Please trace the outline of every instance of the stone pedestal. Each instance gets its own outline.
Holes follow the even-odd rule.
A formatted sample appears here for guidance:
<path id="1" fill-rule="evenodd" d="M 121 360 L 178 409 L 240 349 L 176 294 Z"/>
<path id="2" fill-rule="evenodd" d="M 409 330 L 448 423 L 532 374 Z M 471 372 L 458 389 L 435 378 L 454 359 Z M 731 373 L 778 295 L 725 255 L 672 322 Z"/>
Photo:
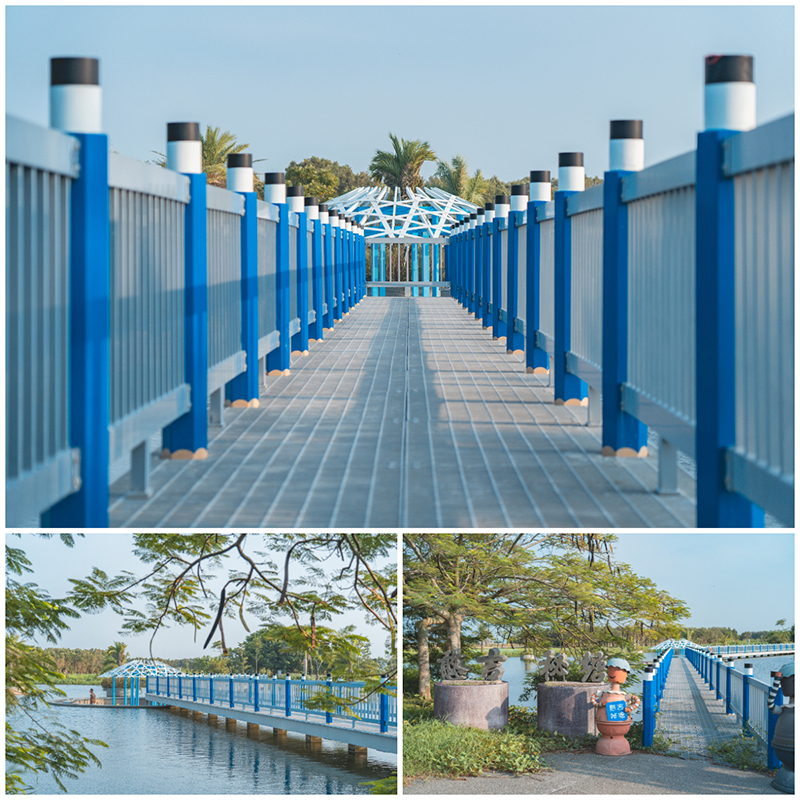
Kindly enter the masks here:
<path id="1" fill-rule="evenodd" d="M 508 683 L 500 681 L 489 682 L 464 680 L 465 681 L 444 681 L 434 684 L 434 717 L 456 725 L 487 730 L 505 729 L 508 723 L 508 702 L 509 690 Z"/>
<path id="2" fill-rule="evenodd" d="M 612 686 L 608 683 L 590 683 L 559 681 L 540 683 L 537 688 L 537 702 L 538 728 L 572 737 L 581 737 L 587 734 L 599 735 L 595 722 L 595 710 L 589 699 L 599 690 L 609 691 Z"/>

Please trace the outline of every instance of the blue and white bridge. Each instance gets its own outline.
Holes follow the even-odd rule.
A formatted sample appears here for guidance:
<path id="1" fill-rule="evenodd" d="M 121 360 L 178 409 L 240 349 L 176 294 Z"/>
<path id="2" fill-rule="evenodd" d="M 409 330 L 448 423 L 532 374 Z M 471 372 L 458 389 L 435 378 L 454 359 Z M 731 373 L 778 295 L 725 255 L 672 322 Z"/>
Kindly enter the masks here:
<path id="1" fill-rule="evenodd" d="M 324 739 L 346 743 L 352 751 L 374 750 L 397 754 L 397 699 L 386 691 L 364 696 L 364 683 L 281 679 L 247 675 L 228 676 L 168 675 L 147 678 L 144 698 L 152 703 L 224 718 L 233 722 L 242 721 L 251 726 L 270 727 L 277 736 L 285 735 L 288 731 L 305 735 L 308 741 Z M 309 708 L 305 701 L 321 692 L 325 692 L 345 701 L 332 712 Z"/>
<path id="2" fill-rule="evenodd" d="M 101 125 L 98 65 L 90 59 L 53 59 L 51 95 L 52 129 L 7 118 L 6 357 L 6 526 L 83 528 L 310 527 L 384 528 L 665 527 L 745 527 L 794 523 L 794 114 L 756 127 L 751 59 L 729 55 L 706 60 L 706 125 L 693 151 L 643 169 L 642 124 L 636 120 L 611 122 L 610 165 L 602 185 L 585 190 L 581 153 L 561 153 L 554 200 L 548 170 L 531 172 L 532 183 L 479 209 L 443 192 L 357 191 L 323 205 L 268 173 L 264 201 L 256 199 L 249 153 L 230 160 L 227 189 L 206 185 L 197 123 L 168 123 L 167 170 L 111 153 Z"/>

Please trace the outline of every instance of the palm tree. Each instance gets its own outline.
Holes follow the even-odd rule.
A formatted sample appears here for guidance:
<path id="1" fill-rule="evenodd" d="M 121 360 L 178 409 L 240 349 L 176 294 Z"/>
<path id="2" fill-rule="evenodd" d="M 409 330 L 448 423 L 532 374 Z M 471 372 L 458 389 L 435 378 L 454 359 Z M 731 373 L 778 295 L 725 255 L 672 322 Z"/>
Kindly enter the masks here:
<path id="1" fill-rule="evenodd" d="M 449 164 L 445 161 L 438 160 L 434 179 L 437 185 L 444 190 L 452 194 L 477 205 L 482 204 L 486 187 L 486 182 L 479 168 L 470 179 L 466 161 L 462 155 L 458 154 L 451 159 Z"/>
<path id="2" fill-rule="evenodd" d="M 128 659 L 127 646 L 122 642 L 116 642 L 106 650 L 104 660 L 101 669 L 105 671 L 124 664 Z"/>
<path id="3" fill-rule="evenodd" d="M 423 180 L 420 175 L 421 168 L 426 161 L 436 161 L 436 156 L 429 143 L 418 140 L 405 140 L 388 133 L 393 147 L 392 152 L 377 150 L 370 165 L 369 170 L 372 177 L 382 181 L 386 186 L 399 188 L 403 193 L 406 188 L 415 189 L 423 185 Z"/>

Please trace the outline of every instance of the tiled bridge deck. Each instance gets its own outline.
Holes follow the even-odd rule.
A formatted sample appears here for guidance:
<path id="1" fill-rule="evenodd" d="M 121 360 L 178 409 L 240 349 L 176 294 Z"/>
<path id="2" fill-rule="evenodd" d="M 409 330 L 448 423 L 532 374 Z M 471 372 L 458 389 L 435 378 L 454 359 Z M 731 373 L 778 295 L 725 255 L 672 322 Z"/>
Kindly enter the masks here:
<path id="1" fill-rule="evenodd" d="M 544 376 L 526 375 L 522 359 L 505 354 L 505 347 L 450 298 L 366 298 L 306 355 L 293 357 L 290 376 L 269 377 L 258 409 L 226 409 L 224 427 L 210 430 L 209 457 L 203 461 L 157 461 L 152 472 L 153 495 L 146 500 L 127 497 L 127 475 L 112 486 L 110 526 L 143 528 L 240 527 L 367 528 L 678 527 L 695 525 L 694 482 L 682 474 L 681 495 L 656 495 L 657 459 L 617 459 L 600 457 L 600 427 L 585 427 L 586 408 L 555 406 Z"/>
<path id="2" fill-rule="evenodd" d="M 684 758 L 709 758 L 708 746 L 712 743 L 726 741 L 739 736 L 742 731 L 742 725 L 735 715 L 726 715 L 724 702 L 715 699 L 716 694 L 708 689 L 703 680 L 685 658 L 673 658 L 660 706 L 660 713 L 657 719 L 657 731 L 672 739 L 670 751 Z"/>

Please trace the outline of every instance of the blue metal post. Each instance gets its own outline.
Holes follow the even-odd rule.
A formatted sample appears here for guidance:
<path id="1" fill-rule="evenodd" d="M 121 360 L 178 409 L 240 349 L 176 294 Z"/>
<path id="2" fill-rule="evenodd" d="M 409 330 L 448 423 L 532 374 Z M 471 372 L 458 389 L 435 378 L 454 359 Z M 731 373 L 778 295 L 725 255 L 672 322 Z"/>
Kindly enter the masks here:
<path id="1" fill-rule="evenodd" d="M 722 700 L 722 694 L 720 690 L 721 676 L 721 669 L 722 661 L 718 654 L 716 658 L 716 700 Z"/>
<path id="2" fill-rule="evenodd" d="M 214 704 L 214 695 L 213 680 L 213 676 L 209 676 L 209 686 L 210 704 Z"/>
<path id="3" fill-rule="evenodd" d="M 380 280 L 384 282 L 386 281 L 386 245 L 382 243 L 380 246 L 380 266 L 381 270 L 380 273 L 381 277 Z M 380 290 L 380 297 L 386 297 L 386 287 L 382 287 Z"/>
<path id="4" fill-rule="evenodd" d="M 344 311 L 343 306 L 342 272 L 343 254 L 343 237 L 344 233 L 343 226 L 343 219 L 339 217 L 339 226 L 333 228 L 334 242 L 334 268 L 335 276 L 334 281 L 336 302 L 334 315 L 334 319 L 337 321 L 342 320 Z"/>
<path id="5" fill-rule="evenodd" d="M 502 266 L 501 228 L 506 226 L 507 218 L 494 217 L 492 232 L 493 237 L 492 244 L 491 296 L 492 306 L 491 323 L 493 339 L 499 339 L 502 334 L 501 329 L 502 287 Z"/>
<path id="6" fill-rule="evenodd" d="M 506 338 L 507 353 L 523 353 L 525 344 L 523 334 L 516 330 L 516 321 L 519 315 L 519 304 L 518 279 L 520 266 L 519 261 L 519 228 L 523 223 L 524 212 L 520 210 L 510 212 L 508 223 L 507 285 L 507 311 Z"/>
<path id="7" fill-rule="evenodd" d="M 324 262 L 325 278 L 325 302 L 327 306 L 327 311 L 325 317 L 325 326 L 331 331 L 334 326 L 335 314 L 334 309 L 335 287 L 334 267 L 335 249 L 335 245 L 332 224 L 329 222 L 325 224 Z"/>
<path id="8" fill-rule="evenodd" d="M 197 695 L 196 676 L 192 676 L 192 697 L 193 701 L 197 701 Z"/>
<path id="9" fill-rule="evenodd" d="M 292 351 L 299 351 L 305 355 L 308 351 L 309 344 L 308 323 L 309 284 L 309 259 L 307 230 L 308 226 L 308 215 L 304 212 L 296 212 L 298 221 L 297 260 L 297 315 L 300 320 L 299 330 L 292 338 Z M 293 314 L 296 309 L 292 309 Z"/>
<path id="10" fill-rule="evenodd" d="M 646 667 L 643 682 L 643 746 L 646 747 L 652 746 L 655 727 L 655 706 L 653 692 L 653 683 L 654 671 L 652 667 Z"/>
<path id="11" fill-rule="evenodd" d="M 246 354 L 246 371 L 235 377 L 228 385 L 228 396 L 234 405 L 248 405 L 259 398 L 258 317 L 258 261 L 257 194 L 253 192 L 241 192 L 244 199 L 244 214 L 241 220 L 241 300 L 242 348 Z"/>
<path id="12" fill-rule="evenodd" d="M 271 694 L 271 708 L 274 708 L 276 705 L 276 694 L 277 676 L 275 673 L 272 677 Z"/>
<path id="13" fill-rule="evenodd" d="M 385 734 L 388 730 L 389 702 L 389 696 L 384 690 L 379 696 L 379 714 L 380 732 Z M 386 675 L 382 675 L 381 678 L 385 684 L 386 679 Z"/>
<path id="14" fill-rule="evenodd" d="M 482 327 L 487 328 L 491 326 L 490 313 L 490 302 L 492 265 L 491 261 L 492 255 L 492 237 L 493 221 L 486 222 L 486 226 L 483 231 L 482 270 Z"/>
<path id="15" fill-rule="evenodd" d="M 412 245 L 412 281 L 419 281 L 418 258 L 418 246 L 416 244 Z M 419 287 L 412 287 L 412 296 L 416 297 L 419 296 Z"/>
<path id="16" fill-rule="evenodd" d="M 422 251 L 423 271 L 422 269 L 423 280 L 428 281 L 428 280 L 433 281 L 430 255 L 431 255 L 431 244 L 424 244 L 422 247 Z M 423 287 L 422 296 L 428 297 L 432 295 L 431 291 L 432 287 Z"/>
<path id="17" fill-rule="evenodd" d="M 253 689 L 253 697 L 254 711 L 258 712 L 260 708 L 259 697 L 259 680 L 256 674 Z"/>
<path id="18" fill-rule="evenodd" d="M 178 695 L 179 699 L 182 699 L 182 678 L 180 675 L 178 678 Z"/>
<path id="19" fill-rule="evenodd" d="M 47 527 L 108 528 L 109 408 L 109 315 L 110 292 L 109 243 L 108 136 L 96 133 L 73 134 L 79 141 L 80 174 L 71 187 L 70 251 L 69 446 L 80 449 L 80 489 L 52 506 L 42 517 L 42 525 Z M 32 365 L 45 370 L 45 365 Z"/>
<path id="20" fill-rule="evenodd" d="M 344 227 L 340 228 L 342 260 L 341 265 L 342 308 L 343 315 L 349 313 L 351 307 L 349 287 L 350 255 L 350 234 Z"/>
<path id="21" fill-rule="evenodd" d="M 290 678 L 287 672 L 285 683 L 285 716 L 291 716 L 291 687 Z"/>
<path id="22" fill-rule="evenodd" d="M 229 704 L 232 709 L 234 706 L 234 684 L 233 679 L 231 676 L 229 679 Z"/>
<path id="23" fill-rule="evenodd" d="M 541 236 L 539 224 L 536 218 L 537 210 L 548 201 L 528 201 L 527 214 L 527 229 L 526 266 L 527 271 L 526 282 L 526 330 L 525 335 L 526 369 L 527 373 L 546 373 L 549 369 L 549 357 L 547 351 L 536 346 L 536 332 L 540 327 L 540 273 Z"/>
<path id="24" fill-rule="evenodd" d="M 749 737 L 753 735 L 749 725 L 750 709 L 750 691 L 749 680 L 752 675 L 753 671 L 751 664 L 745 664 L 743 680 L 743 704 L 742 723 L 744 735 Z"/>
<path id="25" fill-rule="evenodd" d="M 276 374 L 285 373 L 290 369 L 291 359 L 291 338 L 289 333 L 291 317 L 290 301 L 289 228 L 289 209 L 287 203 L 278 203 L 277 207 L 279 216 L 276 235 L 276 324 L 279 335 L 279 346 L 268 353 L 266 357 L 266 366 L 268 374 Z"/>
<path id="26" fill-rule="evenodd" d="M 646 454 L 647 426 L 622 409 L 620 388 L 627 380 L 628 320 L 628 208 L 621 198 L 621 182 L 627 172 L 611 170 L 604 175 L 603 198 L 603 281 L 602 408 L 602 454 L 608 456 Z"/>
<path id="27" fill-rule="evenodd" d="M 576 192 L 570 191 L 556 191 L 555 196 L 554 263 L 554 297 L 555 301 L 554 316 L 554 395 L 556 404 L 574 404 L 588 397 L 588 388 L 586 383 L 566 371 L 566 355 L 571 345 L 571 220 L 567 213 L 567 198 Z"/>
<path id="28" fill-rule="evenodd" d="M 725 466 L 727 449 L 735 445 L 735 331 L 734 196 L 733 179 L 722 174 L 723 142 L 732 135 L 732 131 L 708 130 L 698 134 L 696 174 L 696 349 L 703 356 L 696 359 L 696 439 L 697 485 L 697 523 L 699 527 L 763 527 L 764 510 L 726 486 Z"/>
<path id="29" fill-rule="evenodd" d="M 733 662 L 729 661 L 726 666 L 726 714 L 732 714 L 733 710 L 731 702 L 731 689 L 733 666 Z"/>
<path id="30" fill-rule="evenodd" d="M 332 679 L 331 673 L 328 673 L 327 678 L 326 684 L 329 694 L 332 694 Z M 330 724 L 333 720 L 333 717 L 331 713 L 326 711 L 326 723 Z"/>
<path id="31" fill-rule="evenodd" d="M 323 272 L 324 268 L 322 246 L 322 224 L 318 218 L 313 221 L 312 246 L 312 304 L 315 315 L 315 320 L 311 325 L 309 337 L 318 341 L 323 339 L 324 335 L 323 316 L 324 312 L 323 281 Z"/>
<path id="32" fill-rule="evenodd" d="M 191 388 L 192 405 L 190 410 L 163 430 L 164 448 L 173 454 L 181 450 L 187 455 L 203 458 L 207 452 L 208 413 L 206 399 L 208 395 L 208 298 L 207 275 L 207 235 L 206 174 L 186 174 L 190 181 L 190 200 L 185 211 L 185 314 L 184 327 L 185 379 Z"/>
<path id="33" fill-rule="evenodd" d="M 783 763 L 777 756 L 772 746 L 772 742 L 779 715 L 771 714 L 767 708 L 768 730 L 767 734 L 768 748 L 767 765 L 768 769 L 779 769 Z M 784 696 L 782 690 L 779 689 L 774 700 L 774 704 L 779 707 L 783 705 Z"/>
<path id="34" fill-rule="evenodd" d="M 116 707 L 116 685 L 117 677 L 113 675 L 112 682 L 112 705 Z M 158 679 L 157 677 L 156 689 L 156 693 L 158 693 Z"/>

